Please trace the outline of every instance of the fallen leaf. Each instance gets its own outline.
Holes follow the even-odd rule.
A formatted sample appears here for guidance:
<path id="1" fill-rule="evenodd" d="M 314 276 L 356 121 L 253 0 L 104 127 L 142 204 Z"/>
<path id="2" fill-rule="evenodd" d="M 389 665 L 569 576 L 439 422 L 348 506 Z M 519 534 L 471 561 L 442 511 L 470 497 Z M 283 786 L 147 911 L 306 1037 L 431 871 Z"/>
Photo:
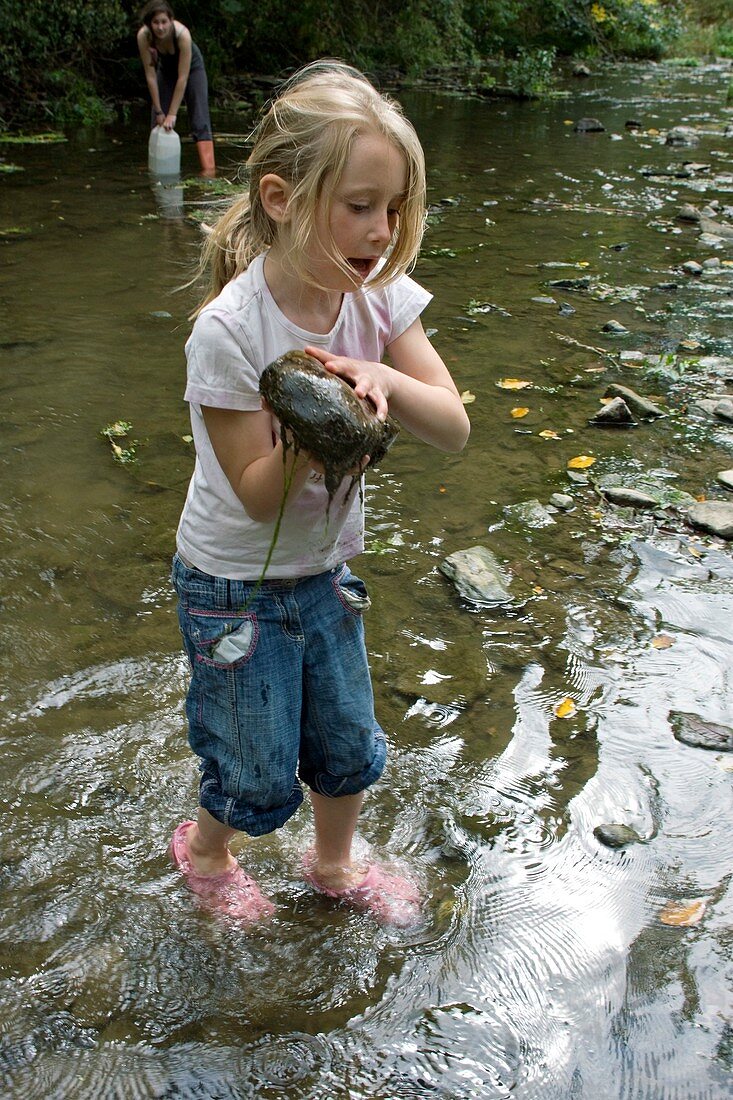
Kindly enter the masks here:
<path id="1" fill-rule="evenodd" d="M 666 634 L 659 634 L 652 639 L 652 646 L 656 649 L 666 649 L 671 647 L 675 643 L 675 638 Z"/>
<path id="2" fill-rule="evenodd" d="M 536 585 L 534 585 L 532 590 L 537 594 L 543 594 L 545 590 L 542 586 Z"/>
<path id="3" fill-rule="evenodd" d="M 191 435 L 185 435 L 181 437 L 182 439 L 185 443 L 189 443 L 193 442 L 193 436 Z"/>
<path id="4" fill-rule="evenodd" d="M 508 390 L 518 390 L 531 387 L 532 383 L 528 381 L 512 378 L 505 378 L 498 381 L 496 385 L 500 388 Z"/>
<path id="5" fill-rule="evenodd" d="M 579 455 L 569 460 L 567 464 L 570 469 L 587 469 L 595 463 L 596 459 L 593 457 L 585 455 Z"/>
<path id="6" fill-rule="evenodd" d="M 656 128 L 650 128 L 645 132 L 649 135 L 655 136 L 659 135 L 660 131 Z"/>
<path id="7" fill-rule="evenodd" d="M 696 501 L 701 502 L 703 502 L 707 499 L 705 494 L 700 494 L 695 497 Z"/>
<path id="8" fill-rule="evenodd" d="M 575 714 L 577 709 L 574 701 L 570 698 L 564 698 L 562 702 L 555 707 L 554 712 L 555 716 L 559 718 L 570 718 Z"/>
<path id="9" fill-rule="evenodd" d="M 461 400 L 464 405 L 470 404 L 475 402 L 476 398 L 475 394 L 467 390 L 461 393 Z"/>
<path id="10" fill-rule="evenodd" d="M 541 438 L 548 439 L 559 439 L 560 437 L 557 432 L 548 429 L 542 431 L 538 433 Z"/>
<path id="11" fill-rule="evenodd" d="M 447 491 L 445 485 L 440 485 L 439 488 L 439 492 L 442 493 L 446 493 Z"/>
<path id="12" fill-rule="evenodd" d="M 699 923 L 706 909 L 706 899 L 687 899 L 676 902 L 672 901 L 666 903 L 659 916 L 660 921 L 666 925 L 687 927 Z"/>
<path id="13" fill-rule="evenodd" d="M 511 410 L 511 416 L 516 419 L 523 418 L 529 413 L 530 409 L 527 407 L 516 407 Z"/>

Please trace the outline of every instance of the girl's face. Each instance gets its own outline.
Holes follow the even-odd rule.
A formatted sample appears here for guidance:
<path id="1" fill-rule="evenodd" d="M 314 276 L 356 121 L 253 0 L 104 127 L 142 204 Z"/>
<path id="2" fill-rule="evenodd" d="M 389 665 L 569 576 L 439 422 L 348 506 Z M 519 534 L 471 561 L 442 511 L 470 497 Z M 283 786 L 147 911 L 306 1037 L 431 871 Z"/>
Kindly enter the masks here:
<path id="1" fill-rule="evenodd" d="M 162 11 L 157 11 L 152 17 L 150 26 L 153 34 L 156 38 L 161 40 L 166 38 L 170 33 L 173 26 L 173 22 L 166 12 Z"/>
<path id="2" fill-rule="evenodd" d="M 340 180 L 333 182 L 326 181 L 316 216 L 316 238 L 308 249 L 307 263 L 309 271 L 318 285 L 342 292 L 357 290 L 373 271 L 392 240 L 407 187 L 407 166 L 404 154 L 383 135 L 367 132 L 356 137 Z M 348 270 L 344 270 L 334 259 L 333 252 L 339 253 L 347 260 Z"/>

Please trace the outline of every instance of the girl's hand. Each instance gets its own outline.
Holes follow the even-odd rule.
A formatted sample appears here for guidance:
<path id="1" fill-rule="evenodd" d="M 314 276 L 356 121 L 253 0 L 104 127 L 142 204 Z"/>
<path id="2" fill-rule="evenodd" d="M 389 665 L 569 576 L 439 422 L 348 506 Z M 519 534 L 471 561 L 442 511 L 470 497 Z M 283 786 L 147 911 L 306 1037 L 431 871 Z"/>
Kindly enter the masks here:
<path id="1" fill-rule="evenodd" d="M 166 131 L 171 131 L 175 129 L 176 122 L 177 116 L 174 114 L 167 114 L 162 123 L 163 126 Z"/>
<path id="2" fill-rule="evenodd" d="M 369 400 L 374 407 L 378 419 L 385 420 L 388 414 L 388 399 L 392 393 L 391 376 L 391 368 L 382 364 L 358 360 L 342 356 L 335 356 L 319 347 L 307 346 L 304 351 L 319 361 L 329 371 L 345 379 L 352 387 L 358 397 Z"/>

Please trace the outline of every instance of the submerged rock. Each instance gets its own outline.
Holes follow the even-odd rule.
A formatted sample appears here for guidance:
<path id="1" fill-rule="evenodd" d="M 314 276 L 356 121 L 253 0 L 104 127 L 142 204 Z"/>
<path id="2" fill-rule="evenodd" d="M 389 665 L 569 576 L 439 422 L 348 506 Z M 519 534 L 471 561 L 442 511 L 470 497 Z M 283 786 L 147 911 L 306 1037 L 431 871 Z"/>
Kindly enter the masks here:
<path id="1" fill-rule="evenodd" d="M 620 823 L 609 823 L 597 825 L 594 829 L 594 836 L 607 847 L 616 849 L 623 848 L 635 843 L 642 843 L 643 839 L 638 832 L 631 827 Z"/>
<path id="2" fill-rule="evenodd" d="M 692 146 L 697 144 L 699 140 L 699 135 L 692 127 L 680 126 L 672 128 L 668 133 L 666 139 L 665 144 L 670 145 Z"/>
<path id="3" fill-rule="evenodd" d="M 693 747 L 698 747 L 716 751 L 733 751 L 733 729 L 725 725 L 705 721 L 697 715 L 683 712 L 671 711 L 668 716 L 676 739 Z"/>
<path id="4" fill-rule="evenodd" d="M 727 540 L 733 539 L 733 503 L 722 501 L 706 501 L 696 503 L 690 507 L 687 513 L 687 518 L 692 526 Z"/>
<path id="5" fill-rule="evenodd" d="M 455 552 L 447 557 L 440 563 L 439 568 L 454 584 L 460 594 L 469 601 L 493 604 L 506 604 L 513 599 L 502 568 L 496 557 L 488 548 L 478 545 L 467 549 Z"/>
<path id="6" fill-rule="evenodd" d="M 578 133 L 605 132 L 605 127 L 601 121 L 595 118 L 589 117 L 585 117 L 578 120 L 574 125 L 574 131 Z"/>
<path id="7" fill-rule="evenodd" d="M 323 367 L 318 361 L 302 352 L 292 351 L 269 364 L 262 373 L 259 386 L 262 396 L 280 423 L 283 445 L 305 450 L 324 466 L 326 488 L 331 499 L 341 482 L 366 454 L 370 455 L 369 466 L 374 466 L 383 458 L 399 431 L 399 425 L 392 417 L 380 422 L 370 403 L 358 398 L 349 384 Z M 292 443 L 287 440 L 286 430 L 292 435 Z"/>
<path id="8" fill-rule="evenodd" d="M 533 499 L 519 503 L 505 506 L 503 510 L 505 515 L 509 518 L 514 519 L 531 528 L 540 528 L 552 525 L 556 522 L 551 515 L 538 499 Z"/>
<path id="9" fill-rule="evenodd" d="M 604 324 L 601 331 L 612 334 L 626 334 L 629 330 L 622 324 L 615 319 L 611 319 Z"/>

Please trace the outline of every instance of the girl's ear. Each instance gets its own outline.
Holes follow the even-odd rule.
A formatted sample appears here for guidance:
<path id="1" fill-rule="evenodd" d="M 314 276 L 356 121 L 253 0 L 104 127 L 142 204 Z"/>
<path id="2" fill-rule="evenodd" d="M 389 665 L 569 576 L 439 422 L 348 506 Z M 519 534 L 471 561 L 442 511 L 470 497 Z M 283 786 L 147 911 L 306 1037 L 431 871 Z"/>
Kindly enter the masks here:
<path id="1" fill-rule="evenodd" d="M 263 176 L 259 185 L 260 198 L 265 212 L 271 220 L 279 224 L 284 224 L 289 218 L 288 204 L 293 190 L 292 185 L 276 174 L 269 173 Z"/>

